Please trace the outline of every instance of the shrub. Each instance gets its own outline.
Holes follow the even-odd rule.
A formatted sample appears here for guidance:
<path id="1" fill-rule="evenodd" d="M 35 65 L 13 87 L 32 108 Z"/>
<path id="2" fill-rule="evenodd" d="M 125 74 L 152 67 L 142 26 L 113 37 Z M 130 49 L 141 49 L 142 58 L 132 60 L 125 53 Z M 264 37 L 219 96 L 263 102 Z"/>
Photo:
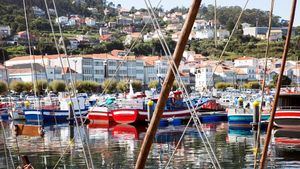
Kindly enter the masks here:
<path id="1" fill-rule="evenodd" d="M 24 82 L 20 81 L 12 81 L 9 85 L 10 90 L 12 90 L 17 93 L 22 93 L 20 92 L 26 91 L 26 86 Z"/>
<path id="2" fill-rule="evenodd" d="M 219 82 L 215 84 L 215 87 L 218 89 L 222 89 L 223 90 L 227 88 L 228 87 L 233 87 L 233 85 L 231 83 Z"/>
<path id="3" fill-rule="evenodd" d="M 153 88 L 157 88 L 158 87 L 158 83 L 160 83 L 156 80 L 152 80 L 154 81 L 150 81 L 148 85 L 148 89 L 149 87 L 150 89 Z"/>
<path id="4" fill-rule="evenodd" d="M 7 93 L 8 91 L 8 86 L 6 82 L 2 81 L 0 81 L 0 94 L 3 95 Z"/>
<path id="5" fill-rule="evenodd" d="M 118 91 L 118 92 L 123 93 L 128 91 L 129 89 L 129 85 L 127 81 L 123 80 L 122 80 L 118 82 L 116 87 Z"/>
<path id="6" fill-rule="evenodd" d="M 105 93 L 112 93 L 116 91 L 117 81 L 113 79 L 107 79 L 101 84 L 103 85 L 101 85 Z"/>
<path id="7" fill-rule="evenodd" d="M 132 82 L 132 86 L 134 90 L 135 91 L 142 91 L 143 86 L 141 81 L 137 80 L 135 80 Z"/>
<path id="8" fill-rule="evenodd" d="M 52 81 L 49 85 L 50 90 L 51 90 L 56 93 L 60 92 L 64 92 L 66 89 L 66 85 L 64 81 L 59 80 L 56 80 Z"/>

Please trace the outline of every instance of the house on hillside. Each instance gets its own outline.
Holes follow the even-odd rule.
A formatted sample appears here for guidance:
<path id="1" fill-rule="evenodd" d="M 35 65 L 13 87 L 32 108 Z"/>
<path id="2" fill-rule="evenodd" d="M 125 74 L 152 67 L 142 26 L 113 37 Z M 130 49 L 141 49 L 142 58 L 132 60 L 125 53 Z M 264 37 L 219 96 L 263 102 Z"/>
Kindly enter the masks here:
<path id="1" fill-rule="evenodd" d="M 10 26 L 0 26 L 0 39 L 4 37 L 7 37 L 11 35 L 11 30 Z"/>

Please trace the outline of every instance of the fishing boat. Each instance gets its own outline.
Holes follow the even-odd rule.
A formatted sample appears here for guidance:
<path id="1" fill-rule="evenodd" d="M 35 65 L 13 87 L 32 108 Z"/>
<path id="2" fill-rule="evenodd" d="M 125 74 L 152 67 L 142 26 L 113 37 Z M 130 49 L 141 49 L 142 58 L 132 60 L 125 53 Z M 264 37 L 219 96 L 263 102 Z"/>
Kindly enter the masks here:
<path id="1" fill-rule="evenodd" d="M 4 120 L 9 120 L 9 116 L 8 109 L 9 106 L 8 103 L 0 103 L 0 116 L 1 120 L 6 121 Z"/>
<path id="2" fill-rule="evenodd" d="M 274 121 L 274 125 L 281 128 L 293 128 L 300 129 L 300 100 L 299 102 L 300 97 L 300 93 L 294 92 L 292 92 L 290 93 L 287 92 L 283 94 L 280 94 L 278 102 L 278 106 L 276 111 Z"/>
<path id="3" fill-rule="evenodd" d="M 127 104 L 122 104 L 121 108 L 112 110 L 112 116 L 115 122 L 120 123 L 126 124 L 133 123 L 141 123 L 146 122 L 151 120 L 152 114 L 157 103 L 158 99 L 150 99 L 150 100 L 139 98 L 140 99 L 126 100 Z M 191 114 L 186 104 L 183 100 L 181 91 L 173 91 L 170 95 L 166 102 L 166 106 L 164 108 L 164 112 L 163 112 L 161 120 L 172 120 L 179 119 L 184 120 L 189 118 Z M 210 102 L 210 100 L 206 101 L 194 106 L 196 111 L 209 111 L 218 110 L 220 107 L 212 107 L 213 104 L 207 104 L 210 106 L 206 106 L 204 110 L 201 106 Z"/>
<path id="4" fill-rule="evenodd" d="M 255 113 L 255 108 L 254 110 L 253 106 L 250 106 L 250 102 L 246 102 L 244 103 L 242 98 L 239 98 L 238 101 L 239 102 L 237 106 L 236 107 L 228 108 L 227 107 L 228 119 L 229 125 L 234 126 L 232 125 L 240 126 L 244 126 L 246 127 L 250 125 L 256 120 L 254 119 L 258 120 L 258 114 Z M 262 113 L 261 116 L 261 121 L 266 121 L 268 120 L 270 116 L 268 108 L 264 108 Z M 255 103 L 258 104 L 257 106 L 259 106 L 259 103 L 260 102 Z"/>
<path id="5" fill-rule="evenodd" d="M 116 98 L 112 97 L 108 97 L 110 98 L 107 98 L 103 101 L 102 102 L 100 101 L 96 102 L 94 106 L 90 107 L 88 111 L 88 115 L 87 117 L 90 121 L 90 123 L 93 123 L 97 124 L 104 123 L 102 124 L 108 123 L 106 124 L 113 122 L 113 120 L 111 110 L 115 108 L 116 105 L 115 104 Z"/>
<path id="6" fill-rule="evenodd" d="M 227 113 L 224 111 L 214 111 L 210 112 L 204 112 L 199 115 L 201 122 L 205 123 L 218 122 L 223 121 L 227 121 Z"/>
<path id="7" fill-rule="evenodd" d="M 78 99 L 74 98 L 68 99 L 70 98 L 63 98 L 60 100 L 58 105 L 52 104 L 46 104 L 46 102 L 41 101 L 40 103 L 36 102 L 35 101 L 34 106 L 36 108 L 28 108 L 23 110 L 24 112 L 26 121 L 33 122 L 39 121 L 40 122 L 56 122 L 67 121 L 67 119 L 69 115 L 70 108 L 71 106 L 76 117 L 83 116 L 83 117 L 87 115 L 88 111 L 88 109 L 85 104 L 85 98 L 81 97 L 78 97 Z"/>

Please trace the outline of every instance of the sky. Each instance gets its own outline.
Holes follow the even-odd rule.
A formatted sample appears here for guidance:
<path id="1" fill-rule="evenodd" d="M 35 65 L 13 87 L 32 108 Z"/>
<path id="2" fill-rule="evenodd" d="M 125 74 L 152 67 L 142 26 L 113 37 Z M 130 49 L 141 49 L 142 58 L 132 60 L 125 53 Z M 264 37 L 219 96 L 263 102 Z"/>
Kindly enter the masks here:
<path id="1" fill-rule="evenodd" d="M 274 15 L 277 15 L 287 20 L 289 19 L 292 1 L 293 0 L 275 0 L 274 11 Z M 129 9 L 133 6 L 138 9 L 141 8 L 146 8 L 146 6 L 144 0 L 107 0 L 116 4 L 120 4 L 124 7 Z M 191 4 L 192 0 L 162 0 L 161 4 L 163 8 L 163 9 L 167 10 L 177 6 L 181 7 L 182 6 L 189 7 Z M 249 2 L 247 6 L 247 8 L 256 8 L 268 11 L 270 10 L 270 6 L 271 0 L 249 0 Z M 217 0 L 217 5 L 220 6 L 239 6 L 243 7 L 245 5 L 246 1 L 247 0 Z M 300 5 L 298 2 L 297 6 L 295 19 L 294 24 L 294 26 L 300 26 Z M 214 4 L 214 0 L 202 0 L 202 4 L 208 5 L 209 4 Z M 153 6 L 157 6 L 155 5 L 160 1 L 158 0 L 151 0 Z"/>

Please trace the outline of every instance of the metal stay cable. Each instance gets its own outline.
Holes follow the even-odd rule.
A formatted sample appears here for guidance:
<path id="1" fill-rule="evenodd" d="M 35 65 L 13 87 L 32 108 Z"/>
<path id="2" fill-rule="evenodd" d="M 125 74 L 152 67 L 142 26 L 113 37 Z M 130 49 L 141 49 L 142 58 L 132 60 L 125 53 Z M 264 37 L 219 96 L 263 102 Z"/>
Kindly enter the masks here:
<path id="1" fill-rule="evenodd" d="M 201 132 L 198 125 L 197 126 L 198 122 L 200 126 L 201 122 L 199 118 L 196 114 L 196 112 L 192 103 L 190 99 L 187 91 L 179 73 L 179 71 L 175 65 L 174 67 L 175 64 L 172 58 L 171 57 L 171 53 L 169 48 L 165 40 L 159 25 L 157 21 L 157 19 L 152 7 L 150 1 L 148 1 L 149 5 L 147 3 L 146 0 L 145 1 L 146 5 L 149 13 L 151 17 L 152 22 L 155 30 L 158 31 L 158 36 L 164 51 L 171 65 L 172 72 L 176 75 L 178 75 L 174 77 L 179 80 L 179 85 L 182 85 L 182 89 L 183 88 L 186 95 L 185 95 L 188 99 L 189 103 L 186 103 L 191 114 L 195 124 L 197 128 L 201 138 L 203 141 L 205 148 L 207 151 L 215 168 L 216 168 L 216 166 L 208 149 L 205 143 L 205 141 L 202 137 Z M 203 133 L 204 135 L 204 139 L 205 137 L 208 138 L 205 135 L 205 133 Z M 203 132 L 203 129 L 201 125 L 200 127 Z M 218 161 L 216 157 L 215 159 L 218 164 Z M 149 11 L 149 6 L 150 6 L 151 13 L 150 11 Z M 190 107 L 190 105 L 193 109 L 193 112 Z M 212 148 L 211 150 L 214 155 Z M 169 163 L 168 163 L 166 167 L 167 167 Z M 219 164 L 218 167 L 220 168 Z M 207 142 L 208 144 L 210 143 L 208 142 Z M 154 16 L 154 20 L 153 18 Z"/>
<path id="2" fill-rule="evenodd" d="M 136 39 L 135 40 L 131 45 L 131 46 L 124 56 L 125 60 L 127 60 L 128 56 L 132 50 L 134 46 L 135 46 L 146 27 L 150 21 L 148 20 L 147 20 L 144 25 L 138 38 Z M 110 85 L 112 81 L 113 77 L 114 79 L 115 77 L 117 74 L 117 73 L 121 67 L 123 63 L 124 62 L 119 62 L 118 66 L 117 67 L 115 72 L 112 77 L 109 81 L 108 83 L 103 90 L 101 94 L 102 95 L 104 94 L 106 90 Z M 156 7 L 158 8 L 162 1 L 163 0 L 161 0 L 157 3 Z"/>
<path id="3" fill-rule="evenodd" d="M 59 49 L 55 34 L 53 25 L 52 23 L 50 14 L 47 2 L 44 0 L 50 25 L 52 33 L 56 48 L 59 58 L 62 69 L 63 75 L 66 75 L 61 55 Z M 82 144 L 83 148 L 83 152 L 85 159 L 85 161 L 88 169 L 89 167 L 90 169 L 88 159 L 84 145 L 85 145 L 83 140 L 82 137 L 81 131 L 79 130 L 79 126 L 78 122 L 76 118 L 76 111 L 74 108 L 74 114 L 75 122 L 78 134 L 79 134 L 80 140 Z M 79 106 L 79 111 L 81 122 L 83 122 L 82 117 L 81 110 L 78 98 L 77 99 L 76 91 L 73 79 L 72 78 L 72 72 L 70 71 L 69 70 L 70 74 L 71 86 L 73 90 L 77 102 L 78 108 Z M 63 47 L 66 57 L 67 55 L 64 42 L 62 36 L 60 24 L 58 22 L 59 28 L 59 30 L 61 34 L 62 44 L 63 42 Z M 87 140 L 86 145 L 87 143 L 88 152 L 90 157 L 92 168 L 94 168 L 92 159 L 91 154 L 89 148 L 89 144 Z M 53 4 L 56 16 L 58 18 L 57 10 L 56 8 L 55 1 L 53 0 Z M 74 102 L 73 101 L 71 97 L 71 93 L 69 89 L 67 88 L 69 95 L 70 102 Z M 62 158 L 59 158 L 59 161 L 56 163 L 58 164 Z M 67 82 L 66 77 L 64 77 L 65 81 L 66 82 Z M 62 152 L 61 157 L 63 157 L 64 153 L 63 154 Z M 56 164 L 55 167 L 57 166 Z M 68 57 L 67 58 L 68 60 Z M 83 126 L 83 123 L 82 124 Z"/>
<path id="4" fill-rule="evenodd" d="M 170 52 L 167 52 L 165 45 L 167 46 L 164 42 L 163 44 L 161 37 L 162 33 L 157 27 L 156 23 L 154 23 L 153 15 L 152 12 L 149 11 L 149 7 L 147 3 L 147 1 L 145 1 L 147 8 L 148 11 L 150 16 L 153 23 L 154 28 L 158 33 L 158 37 L 164 51 L 166 55 L 169 62 L 170 62 L 172 71 L 174 74 L 177 81 L 179 81 L 179 83 L 177 83 L 181 86 L 182 84 L 184 89 L 184 85 L 178 71 L 174 70 L 174 65 L 173 65 L 169 56 L 171 55 Z M 186 102 L 188 109 L 191 114 L 190 120 L 192 118 L 197 126 L 197 121 L 195 119 L 194 114 L 190 107 L 190 104 Z M 206 144 L 204 144 L 205 148 L 209 155 L 210 160 L 212 161 L 214 168 L 216 168 L 216 166 L 208 149 L 207 148 Z M 201 132 L 198 127 L 196 126 L 200 137 L 203 143 L 205 143 L 205 141 L 203 137 Z M 172 158 L 175 153 L 175 151 L 174 150 L 166 166 L 166 168 L 167 168 L 171 160 L 170 159 Z M 182 139 L 186 130 L 184 130 L 182 135 L 181 136 Z M 184 96 L 186 96 L 186 92 L 184 90 Z M 187 129 L 187 128 L 189 124 L 187 124 L 185 129 Z M 177 145 L 175 148 L 176 151 L 176 147 L 178 147 Z M 178 142 L 179 143 L 182 141 Z M 192 104 L 191 106 L 193 106 Z"/>
<path id="5" fill-rule="evenodd" d="M 15 168 L 14 161 L 13 162 L 12 154 L 7 144 L 7 138 L 6 131 L 3 124 L 3 120 L 1 119 L 0 118 L 1 126 L 1 127 L 3 131 L 4 141 L 4 146 L 5 144 L 4 150 L 6 151 L 7 148 L 10 158 L 13 169 Z M 7 164 L 8 166 L 8 163 Z"/>
<path id="6" fill-rule="evenodd" d="M 268 62 L 269 53 L 270 45 L 270 35 L 272 27 L 271 28 L 272 22 L 272 18 L 274 6 L 275 0 L 271 0 L 271 5 L 269 15 L 269 19 L 267 37 L 267 44 L 265 54 L 265 61 L 263 78 L 262 91 L 261 101 L 260 105 L 259 116 L 258 124 L 256 142 L 255 153 L 254 164 L 254 168 L 258 167 L 257 166 L 257 158 L 260 152 L 260 142 L 261 128 L 261 124 L 263 109 L 263 105 L 265 93 L 266 78 L 267 74 Z"/>
<path id="7" fill-rule="evenodd" d="M 214 69 L 212 73 L 212 77 L 210 79 L 208 84 L 213 81 L 213 75 L 215 72 L 217 68 L 220 64 L 222 61 L 223 55 L 224 55 L 228 45 L 235 31 L 238 27 L 238 25 L 243 14 L 248 4 L 249 0 L 246 0 L 246 2 L 242 10 L 241 11 L 239 16 L 235 24 L 234 28 L 233 28 L 229 37 L 225 45 L 219 58 Z"/>
<path id="8" fill-rule="evenodd" d="M 31 63 L 31 72 L 32 76 L 33 84 L 35 99 L 38 99 L 38 105 L 37 112 L 40 108 L 40 100 L 37 96 L 37 76 L 33 76 L 37 73 L 36 72 L 34 68 L 35 58 L 32 54 L 31 44 L 29 28 L 28 19 L 26 9 L 26 5 L 25 0 L 23 0 L 23 4 L 25 20 L 26 27 L 26 31 L 28 43 L 28 45 Z M 39 127 L 40 125 L 40 121 L 39 117 L 40 118 L 39 114 L 37 114 L 38 122 Z M 34 100 L 34 105 L 36 101 L 37 100 Z"/>

